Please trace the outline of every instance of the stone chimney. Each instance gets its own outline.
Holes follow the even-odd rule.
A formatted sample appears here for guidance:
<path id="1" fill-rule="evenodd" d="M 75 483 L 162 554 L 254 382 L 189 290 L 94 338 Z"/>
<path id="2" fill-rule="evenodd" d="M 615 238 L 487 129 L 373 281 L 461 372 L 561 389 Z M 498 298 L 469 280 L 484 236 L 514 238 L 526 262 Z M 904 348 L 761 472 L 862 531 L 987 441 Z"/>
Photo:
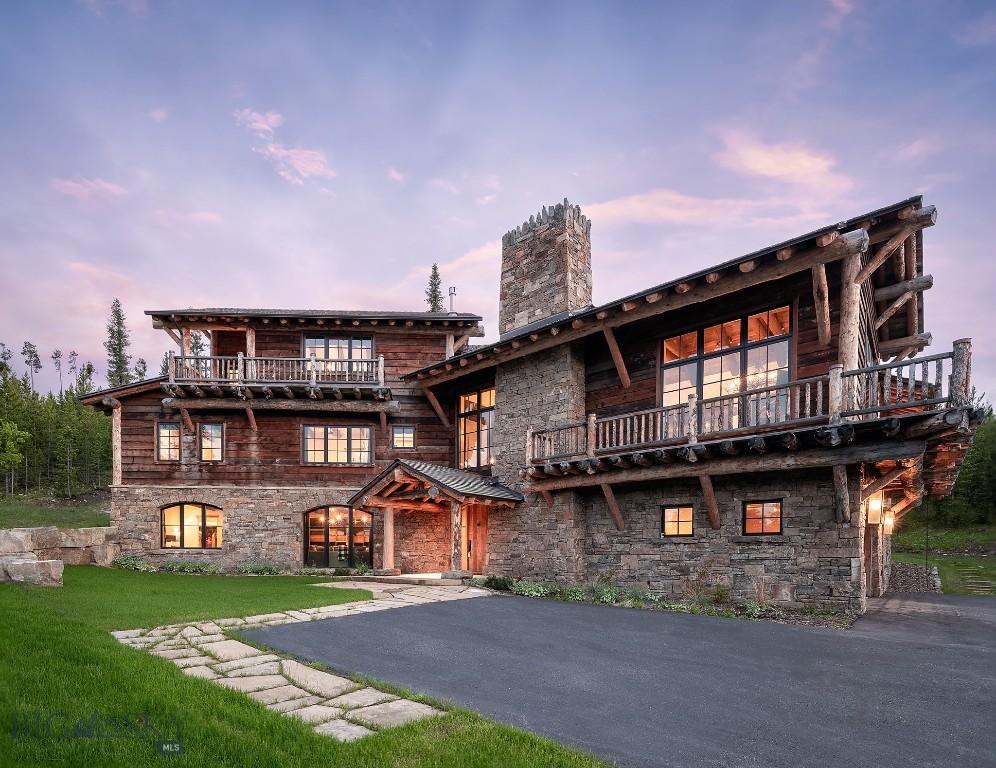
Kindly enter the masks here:
<path id="1" fill-rule="evenodd" d="M 582 214 L 579 206 L 573 205 L 566 200 L 549 208 L 544 207 L 540 213 L 504 235 L 502 242 L 502 263 L 499 316 L 499 334 L 503 336 L 522 327 L 554 315 L 591 306 L 592 288 L 590 221 Z"/>

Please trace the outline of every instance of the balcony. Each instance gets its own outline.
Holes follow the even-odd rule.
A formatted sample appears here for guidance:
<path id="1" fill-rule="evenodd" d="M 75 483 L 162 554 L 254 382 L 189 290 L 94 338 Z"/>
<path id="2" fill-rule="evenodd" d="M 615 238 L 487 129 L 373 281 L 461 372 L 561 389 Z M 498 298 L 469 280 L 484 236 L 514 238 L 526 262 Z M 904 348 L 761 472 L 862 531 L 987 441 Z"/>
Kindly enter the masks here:
<path id="1" fill-rule="evenodd" d="M 533 431 L 527 434 L 525 478 L 536 481 L 565 475 L 592 474 L 608 469 L 629 469 L 682 461 L 693 462 L 712 456 L 765 453 L 773 448 L 791 451 L 812 445 L 834 448 L 853 441 L 856 429 L 890 437 L 926 434 L 928 427 L 907 427 L 912 422 L 952 426 L 963 419 L 970 408 L 970 341 L 958 341 L 951 352 L 883 364 L 846 372 L 838 365 L 832 367 L 828 375 L 701 400 L 690 394 L 688 403 L 608 416 L 589 415 L 586 420 Z"/>
<path id="2" fill-rule="evenodd" d="M 314 356 L 303 358 L 258 357 L 245 355 L 196 357 L 170 354 L 168 361 L 168 381 L 163 383 L 163 388 L 175 397 L 197 396 L 236 397 L 246 400 L 261 396 L 269 399 L 275 396 L 291 399 L 302 394 L 312 399 L 323 399 L 328 396 L 340 401 L 344 398 L 390 400 L 391 394 L 385 385 L 384 360 L 382 355 L 374 359 L 321 359 Z"/>

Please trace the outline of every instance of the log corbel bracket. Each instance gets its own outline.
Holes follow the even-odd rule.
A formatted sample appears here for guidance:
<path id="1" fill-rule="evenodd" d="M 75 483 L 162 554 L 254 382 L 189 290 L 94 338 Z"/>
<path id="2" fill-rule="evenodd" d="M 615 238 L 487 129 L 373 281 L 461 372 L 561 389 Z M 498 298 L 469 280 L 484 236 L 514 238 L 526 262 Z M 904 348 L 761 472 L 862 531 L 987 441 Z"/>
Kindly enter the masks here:
<path id="1" fill-rule="evenodd" d="M 251 407 L 247 406 L 245 410 L 247 418 L 250 428 L 253 433 L 258 433 L 258 428 L 254 412 Z"/>
<path id="2" fill-rule="evenodd" d="M 846 465 L 834 465 L 832 468 L 833 474 L 835 498 L 835 519 L 837 523 L 843 523 L 850 522 L 850 503 L 848 485 L 847 469 Z"/>
<path id="3" fill-rule="evenodd" d="M 862 488 L 861 496 L 863 501 L 884 488 L 908 471 L 909 467 L 901 464 L 878 478 L 873 479 Z"/>
<path id="4" fill-rule="evenodd" d="M 189 432 L 194 433 L 194 426 L 190 417 L 189 413 L 187 409 L 182 407 L 179 409 L 183 425 Z"/>
<path id="5" fill-rule="evenodd" d="M 620 531 L 624 530 L 624 520 L 613 491 L 611 485 L 603 482 L 600 486 L 606 501 L 609 512 L 615 524 L 616 528 Z"/>
<path id="6" fill-rule="evenodd" d="M 623 357 L 612 328 L 605 326 L 603 332 L 605 338 L 614 364 L 623 388 L 629 388 L 631 384 L 631 379 L 629 374 Z"/>
<path id="7" fill-rule="evenodd" d="M 446 428 L 450 428 L 451 424 L 448 416 L 442 407 L 438 399 L 429 387 L 422 386 L 422 391 L 430 405 L 433 409 L 440 421 Z"/>
<path id="8" fill-rule="evenodd" d="M 721 526 L 721 521 L 717 501 L 715 495 L 712 481 L 710 475 L 700 475 L 699 479 L 704 500 L 710 523 L 710 527 L 714 530 L 719 530 Z"/>
<path id="9" fill-rule="evenodd" d="M 549 509 L 554 506 L 554 502 L 553 495 L 548 491 L 541 491 L 540 494 Z"/>

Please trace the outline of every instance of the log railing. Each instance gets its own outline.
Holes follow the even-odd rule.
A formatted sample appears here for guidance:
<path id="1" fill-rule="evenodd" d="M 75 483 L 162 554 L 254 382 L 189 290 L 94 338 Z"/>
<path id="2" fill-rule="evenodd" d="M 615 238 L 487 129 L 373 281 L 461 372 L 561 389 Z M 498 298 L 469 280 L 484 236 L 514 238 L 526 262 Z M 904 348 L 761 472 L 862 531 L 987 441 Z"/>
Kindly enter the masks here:
<path id="1" fill-rule="evenodd" d="M 189 384 L 231 384 L 235 385 L 296 384 L 304 386 L 319 386 L 325 384 L 343 384 L 384 386 L 384 358 L 331 360 L 319 359 L 313 356 L 302 358 L 252 357 L 241 354 L 234 356 L 179 356 L 170 354 L 168 369 L 170 383 Z"/>
<path id="2" fill-rule="evenodd" d="M 875 419 L 894 413 L 926 411 L 970 406 L 970 340 L 959 340 L 951 352 L 878 365 L 846 372 L 838 365 L 832 366 L 828 375 L 803 379 L 771 387 L 754 389 L 699 401 L 694 393 L 688 403 L 601 417 L 591 414 L 585 420 L 527 433 L 527 464 L 654 447 L 658 445 L 698 442 L 703 437 L 799 424 Z"/>

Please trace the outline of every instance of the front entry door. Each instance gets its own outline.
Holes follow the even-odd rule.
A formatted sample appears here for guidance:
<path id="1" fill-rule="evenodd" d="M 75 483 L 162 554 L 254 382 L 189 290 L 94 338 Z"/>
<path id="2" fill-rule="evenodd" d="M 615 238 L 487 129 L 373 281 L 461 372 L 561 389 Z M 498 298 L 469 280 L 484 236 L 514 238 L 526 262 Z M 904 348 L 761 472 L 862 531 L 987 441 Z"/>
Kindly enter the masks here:
<path id="1" fill-rule="evenodd" d="M 487 539 L 488 517 L 487 507 L 476 505 L 467 505 L 466 512 L 467 534 L 466 538 L 467 550 L 467 569 L 476 574 L 484 574 L 487 564 Z"/>

